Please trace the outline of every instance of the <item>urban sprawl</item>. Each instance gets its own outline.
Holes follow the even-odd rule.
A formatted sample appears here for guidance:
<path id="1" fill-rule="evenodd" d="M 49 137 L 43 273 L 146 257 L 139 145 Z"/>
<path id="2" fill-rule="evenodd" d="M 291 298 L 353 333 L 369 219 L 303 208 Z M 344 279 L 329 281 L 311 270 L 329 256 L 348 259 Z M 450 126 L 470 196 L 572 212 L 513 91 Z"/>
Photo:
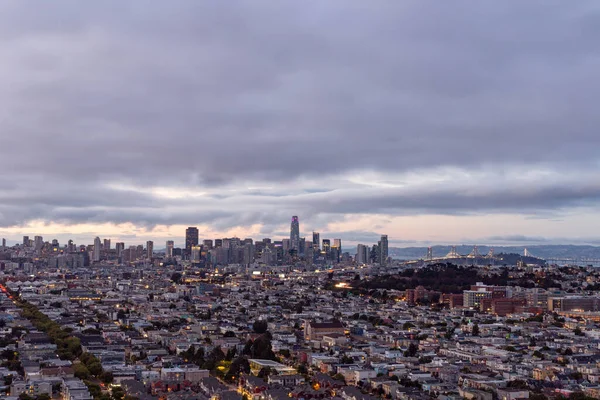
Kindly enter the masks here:
<path id="1" fill-rule="evenodd" d="M 431 251 L 420 260 L 402 261 L 389 258 L 387 234 L 376 243 L 358 244 L 352 252 L 343 251 L 341 239 L 322 239 L 316 231 L 309 240 L 300 236 L 299 217 L 293 216 L 288 237 L 282 240 L 228 238 L 199 240 L 199 230 L 192 226 L 185 231 L 185 246 L 175 247 L 175 241 L 166 241 L 164 249 L 154 251 L 154 242 L 131 246 L 97 238 L 89 245 L 44 240 L 42 236 L 24 237 L 22 243 L 8 246 L 4 239 L 0 248 L 0 388 L 3 398 L 19 400 L 282 399 L 470 399 L 491 400 L 600 398 L 600 270 L 588 265 L 555 265 L 536 258 L 508 254 L 460 256 L 454 251 L 445 258 L 434 259 Z"/>

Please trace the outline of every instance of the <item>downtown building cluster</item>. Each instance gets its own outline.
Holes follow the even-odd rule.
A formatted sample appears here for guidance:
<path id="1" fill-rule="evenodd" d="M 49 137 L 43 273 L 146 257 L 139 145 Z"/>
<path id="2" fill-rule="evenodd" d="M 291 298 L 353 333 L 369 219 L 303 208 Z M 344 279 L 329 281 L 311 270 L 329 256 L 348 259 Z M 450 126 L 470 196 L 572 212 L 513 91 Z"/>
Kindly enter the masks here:
<path id="1" fill-rule="evenodd" d="M 211 267 L 231 265 L 246 265 L 258 264 L 272 266 L 302 263 L 308 266 L 334 265 L 340 263 L 377 264 L 383 266 L 387 265 L 389 258 L 387 235 L 382 235 L 380 240 L 374 245 L 359 244 L 356 248 L 356 252 L 343 251 L 341 239 L 321 238 L 320 232 L 312 232 L 312 238 L 301 237 L 299 216 L 292 216 L 289 238 L 277 240 L 266 238 L 259 240 L 248 238 L 241 239 L 237 237 L 200 240 L 198 227 L 188 227 L 185 232 L 184 247 L 177 247 L 174 240 L 166 240 L 164 251 L 155 251 L 154 241 L 147 241 L 145 245 L 127 245 L 123 242 L 116 242 L 112 248 L 111 239 L 95 238 L 93 244 L 85 245 L 77 245 L 71 240 L 62 245 L 55 239 L 50 242 L 45 242 L 42 236 L 36 236 L 32 239 L 24 235 L 21 247 L 22 254 L 33 254 L 49 258 L 54 266 L 88 266 L 93 263 L 111 262 L 116 263 L 172 263 L 178 261 L 187 262 L 200 267 Z M 4 238 L 2 249 L 6 248 L 6 242 Z"/>

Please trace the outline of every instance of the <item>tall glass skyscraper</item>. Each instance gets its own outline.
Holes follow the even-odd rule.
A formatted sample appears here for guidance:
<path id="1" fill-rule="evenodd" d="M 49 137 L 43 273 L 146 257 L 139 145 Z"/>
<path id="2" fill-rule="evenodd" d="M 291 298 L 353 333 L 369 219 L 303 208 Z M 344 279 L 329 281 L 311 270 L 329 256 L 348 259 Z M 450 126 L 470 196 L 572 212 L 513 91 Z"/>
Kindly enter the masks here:
<path id="1" fill-rule="evenodd" d="M 198 245 L 199 241 L 198 229 L 195 227 L 188 227 L 186 230 L 186 238 L 185 242 L 186 248 L 186 255 L 190 256 L 191 254 L 192 247 Z"/>
<path id="2" fill-rule="evenodd" d="M 387 265 L 388 253 L 388 236 L 386 235 L 382 235 L 380 240 L 379 243 L 379 261 L 381 266 L 385 266 Z"/>
<path id="3" fill-rule="evenodd" d="M 291 223 L 290 236 L 290 248 L 298 252 L 300 247 L 299 221 L 298 216 L 293 216 L 292 219 Z"/>
<path id="4" fill-rule="evenodd" d="M 318 232 L 313 232 L 313 242 L 312 240 L 313 245 L 313 249 L 320 250 L 321 246 L 320 237 L 320 233 Z"/>

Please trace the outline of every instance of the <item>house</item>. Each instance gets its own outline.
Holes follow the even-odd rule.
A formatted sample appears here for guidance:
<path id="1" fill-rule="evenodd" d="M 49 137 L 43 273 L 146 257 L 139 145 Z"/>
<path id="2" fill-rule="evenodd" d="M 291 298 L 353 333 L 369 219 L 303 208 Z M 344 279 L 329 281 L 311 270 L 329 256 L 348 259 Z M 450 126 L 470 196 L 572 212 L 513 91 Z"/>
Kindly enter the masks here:
<path id="1" fill-rule="evenodd" d="M 324 322 L 318 323 L 314 321 L 305 321 L 305 330 L 304 334 L 306 340 L 322 339 L 324 335 L 331 334 L 345 334 L 345 327 L 339 320 L 333 320 L 329 322 Z"/>

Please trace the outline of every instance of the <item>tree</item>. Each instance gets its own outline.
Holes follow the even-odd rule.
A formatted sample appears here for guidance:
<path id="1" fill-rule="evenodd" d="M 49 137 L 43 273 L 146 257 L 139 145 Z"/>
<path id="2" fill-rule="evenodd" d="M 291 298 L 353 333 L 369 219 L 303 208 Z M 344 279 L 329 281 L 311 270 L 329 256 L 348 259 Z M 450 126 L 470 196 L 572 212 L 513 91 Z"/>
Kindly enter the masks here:
<path id="1" fill-rule="evenodd" d="M 239 377 L 241 373 L 250 373 L 250 367 L 247 357 L 241 356 L 235 359 L 231 364 L 229 370 L 225 376 L 225 380 L 229 382 L 235 382 Z"/>
<path id="2" fill-rule="evenodd" d="M 119 386 L 112 388 L 111 394 L 112 399 L 117 400 L 123 400 L 125 396 L 125 393 L 123 389 Z"/>
<path id="3" fill-rule="evenodd" d="M 254 332 L 259 334 L 263 334 L 267 331 L 268 327 L 267 321 L 261 320 L 255 320 L 253 324 L 253 330 Z"/>
<path id="4" fill-rule="evenodd" d="M 74 376 L 83 380 L 88 379 L 90 375 L 90 373 L 86 366 L 82 363 L 75 363 L 74 365 L 73 363 Z"/>
<path id="5" fill-rule="evenodd" d="M 234 332 L 230 330 L 229 330 L 225 332 L 224 337 L 236 337 L 235 332 Z"/>
<path id="6" fill-rule="evenodd" d="M 100 377 L 103 383 L 108 384 L 112 383 L 114 378 L 112 372 L 106 371 L 108 372 L 103 372 Z"/>
<path id="7" fill-rule="evenodd" d="M 573 355 L 573 350 L 572 352 L 571 348 L 566 348 L 563 353 L 564 355 L 569 356 Z"/>
<path id="8" fill-rule="evenodd" d="M 410 343 L 410 344 L 408 347 L 407 351 L 404 352 L 404 356 L 407 357 L 415 357 L 418 351 L 418 348 L 414 343 Z"/>
<path id="9" fill-rule="evenodd" d="M 479 336 L 480 332 L 479 326 L 478 324 L 474 324 L 472 330 L 472 336 Z"/>
<path id="10" fill-rule="evenodd" d="M 182 274 L 177 272 L 176 272 L 171 275 L 171 281 L 176 284 L 180 284 L 182 279 Z"/>
<path id="11" fill-rule="evenodd" d="M 585 335 L 580 328 L 581 327 L 576 327 L 573 332 L 577 336 L 585 336 Z"/>
<path id="12" fill-rule="evenodd" d="M 237 352 L 236 347 L 231 347 L 227 352 L 225 359 L 227 361 L 232 361 L 235 356 Z"/>

